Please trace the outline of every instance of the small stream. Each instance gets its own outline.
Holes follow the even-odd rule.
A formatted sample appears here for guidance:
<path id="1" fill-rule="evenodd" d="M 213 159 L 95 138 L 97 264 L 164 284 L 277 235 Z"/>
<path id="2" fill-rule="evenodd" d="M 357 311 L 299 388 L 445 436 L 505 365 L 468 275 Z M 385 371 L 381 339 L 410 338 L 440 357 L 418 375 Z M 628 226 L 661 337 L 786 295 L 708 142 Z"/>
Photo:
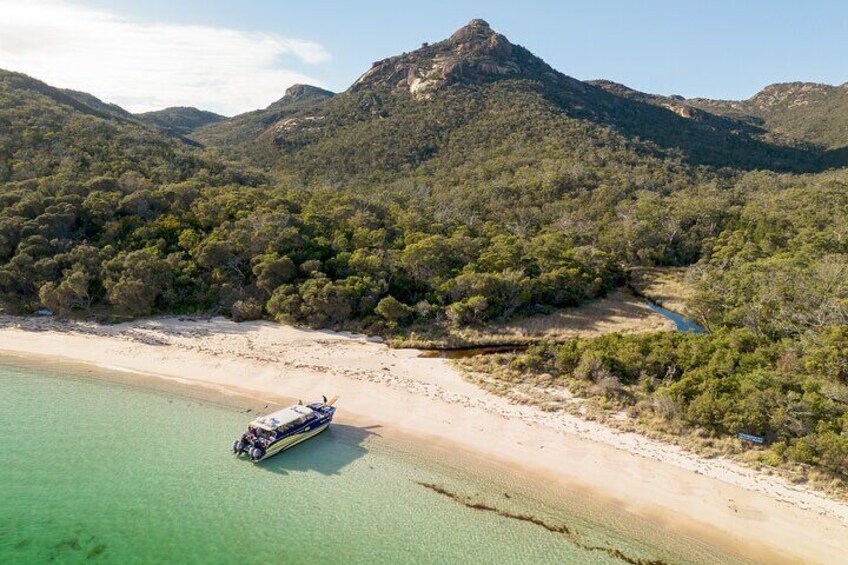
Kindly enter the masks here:
<path id="1" fill-rule="evenodd" d="M 645 300 L 646 305 L 655 312 L 673 321 L 675 324 L 677 330 L 683 332 L 702 333 L 706 333 L 706 330 L 695 322 L 684 317 L 680 314 L 664 308 L 650 301 Z"/>

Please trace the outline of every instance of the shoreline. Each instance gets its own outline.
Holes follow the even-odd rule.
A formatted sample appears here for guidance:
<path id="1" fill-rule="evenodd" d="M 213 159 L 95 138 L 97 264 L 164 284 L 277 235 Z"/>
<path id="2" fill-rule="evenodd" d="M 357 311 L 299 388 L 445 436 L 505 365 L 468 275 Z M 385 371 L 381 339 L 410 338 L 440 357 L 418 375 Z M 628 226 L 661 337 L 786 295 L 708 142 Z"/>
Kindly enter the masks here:
<path id="1" fill-rule="evenodd" d="M 236 323 L 222 319 L 198 321 L 188 318 L 165 318 L 108 326 L 87 323 L 0 317 L 0 352 L 30 359 L 71 362 L 134 375 L 122 380 L 143 387 L 163 388 L 169 382 L 212 393 L 219 399 L 249 398 L 253 401 L 276 403 L 323 394 L 342 396 L 338 422 L 364 427 L 379 426 L 381 437 L 416 444 L 445 458 L 467 456 L 484 464 L 488 462 L 571 489 L 586 489 L 634 514 L 754 560 L 836 563 L 848 550 L 848 505 L 808 489 L 720 460 L 706 460 L 677 448 L 560 413 L 545 413 L 533 407 L 514 405 L 467 382 L 444 359 L 420 357 L 417 350 L 395 350 L 363 336 L 297 329 L 265 322 Z"/>

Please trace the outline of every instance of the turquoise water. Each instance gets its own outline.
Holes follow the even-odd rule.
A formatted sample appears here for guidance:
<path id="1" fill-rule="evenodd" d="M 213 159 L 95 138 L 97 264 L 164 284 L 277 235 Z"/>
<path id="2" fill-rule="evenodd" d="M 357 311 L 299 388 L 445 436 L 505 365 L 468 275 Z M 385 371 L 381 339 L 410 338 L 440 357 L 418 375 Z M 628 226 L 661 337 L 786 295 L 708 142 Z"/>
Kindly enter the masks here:
<path id="1" fill-rule="evenodd" d="M 383 563 L 556 563 L 617 564 L 655 558 L 667 563 L 739 563 L 694 540 L 679 538 L 610 508 L 595 507 L 590 499 L 556 494 L 545 500 L 524 492 L 528 486 L 517 477 L 471 475 L 457 462 L 433 461 L 384 444 L 375 431 L 337 425 L 313 439 L 259 465 L 232 458 L 228 446 L 250 418 L 243 410 L 91 378 L 60 369 L 0 360 L 0 563 Z M 568 534 L 515 518 L 526 514 L 556 529 L 567 525 Z M 468 508 L 463 502 L 483 503 L 513 517 L 503 517 L 490 510 Z M 430 483 L 457 495 L 458 500 L 419 484 Z"/>

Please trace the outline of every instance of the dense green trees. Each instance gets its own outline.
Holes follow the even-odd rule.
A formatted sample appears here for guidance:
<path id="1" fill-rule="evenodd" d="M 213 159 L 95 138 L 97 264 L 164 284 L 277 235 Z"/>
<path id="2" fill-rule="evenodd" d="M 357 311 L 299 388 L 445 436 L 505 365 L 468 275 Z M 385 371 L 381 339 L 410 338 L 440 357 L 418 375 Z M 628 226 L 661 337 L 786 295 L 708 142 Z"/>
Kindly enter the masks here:
<path id="1" fill-rule="evenodd" d="M 409 309 L 423 300 L 455 323 L 471 323 L 549 307 L 572 305 L 602 295 L 621 282 L 621 268 L 611 255 L 556 233 L 522 236 L 499 232 L 489 225 L 472 228 L 455 221 L 438 223 L 427 209 L 405 210 L 400 202 L 375 202 L 367 198 L 320 191 L 288 192 L 268 186 L 230 185 L 200 187 L 193 179 L 130 191 L 119 180 L 99 175 L 97 187 L 83 198 L 55 186 L 56 176 L 29 183 L 26 191 L 14 189 L 20 184 L 6 183 L 2 194 L 8 204 L 0 213 L 6 262 L 0 265 L 0 285 L 6 306 L 26 309 L 44 305 L 61 313 L 88 312 L 93 305 L 107 305 L 113 314 L 136 316 L 160 311 L 221 309 L 229 313 L 238 302 L 239 318 L 254 318 L 265 310 L 269 316 L 312 325 L 343 325 L 357 319 L 369 324 L 383 318 L 396 324 L 412 321 L 415 315 L 398 315 L 398 308 L 374 312 L 379 301 L 390 295 Z"/>
<path id="2" fill-rule="evenodd" d="M 800 343 L 792 340 L 776 341 L 747 329 L 722 329 L 707 335 L 667 333 L 624 336 L 612 334 L 594 339 L 572 340 L 556 345 L 541 345 L 499 362 L 508 362 L 507 374 L 550 374 L 579 394 L 599 398 L 614 411 L 625 407 L 643 428 L 677 434 L 688 429 L 697 429 L 711 437 L 732 436 L 739 432 L 765 436 L 770 443 L 761 460 L 771 463 L 784 458 L 791 461 L 817 465 L 835 473 L 848 474 L 848 380 L 845 372 L 848 347 L 848 326 L 842 325 Z"/>
<path id="3" fill-rule="evenodd" d="M 513 359 L 509 370 L 523 374 L 550 373 L 581 392 L 663 424 L 666 430 L 697 429 L 715 437 L 745 431 L 769 436 L 772 456 L 844 472 L 848 425 L 848 170 L 802 176 L 698 167 L 665 145 L 681 133 L 654 131 L 648 141 L 627 136 L 627 130 L 564 111 L 564 101 L 526 81 L 457 86 L 424 103 L 394 92 L 357 92 L 325 106 L 322 92 L 292 108 L 280 103 L 273 115 L 302 119 L 300 112 L 326 112 L 303 127 L 260 133 L 270 126 L 259 113 L 248 120 L 259 136 L 240 149 L 268 169 L 262 173 L 168 139 L 116 109 L 83 101 L 20 75 L 0 72 L 0 309 L 22 313 L 46 306 L 61 315 L 120 317 L 198 311 L 227 314 L 238 320 L 272 318 L 301 324 L 392 332 L 474 324 L 596 300 L 624 282 L 630 266 L 689 266 L 696 292 L 688 306 L 711 335 L 611 336 L 544 347 Z M 726 162 L 728 147 L 700 151 L 697 140 L 687 145 L 690 154 Z"/>
<path id="4" fill-rule="evenodd" d="M 174 271 L 179 259 L 175 254 L 164 258 L 156 248 L 146 248 L 139 250 L 120 253 L 102 264 L 102 283 L 105 289 L 107 301 L 121 311 L 134 315 L 149 314 L 155 310 L 157 301 L 167 304 L 170 300 L 165 295 L 171 292 L 173 287 Z"/>
<path id="5" fill-rule="evenodd" d="M 174 311 L 222 311 L 243 320 L 266 316 L 317 326 L 399 325 L 420 321 L 466 324 L 576 303 L 601 296 L 623 280 L 616 254 L 602 251 L 600 242 L 547 227 L 538 211 L 545 199 L 533 197 L 539 185 L 534 181 L 514 196 L 537 210 L 517 222 L 514 208 L 491 207 L 484 222 L 462 212 L 477 203 L 462 201 L 463 190 L 430 198 L 374 181 L 366 188 L 361 179 L 379 177 L 380 168 L 368 163 L 338 165 L 362 173 L 347 188 L 312 186 L 308 191 L 223 166 L 178 143 L 169 141 L 120 113 L 103 114 L 105 106 L 92 107 L 24 76 L 0 74 L 0 119 L 12 126 L 3 140 L 2 154 L 8 166 L 0 185 L 0 304 L 16 312 L 45 306 L 63 315 L 135 316 Z M 403 159 L 439 129 L 424 128 L 405 150 L 388 137 L 384 149 Z M 468 109 L 451 99 L 442 104 L 443 120 L 466 121 Z M 489 163 L 502 174 L 512 174 L 516 164 L 507 156 Z M 312 166 L 302 161 L 304 173 Z"/>
<path id="6" fill-rule="evenodd" d="M 632 336 L 612 335 L 534 348 L 509 360 L 507 376 L 552 374 L 560 383 L 615 410 L 626 409 L 643 428 L 677 434 L 693 429 L 712 437 L 734 436 L 738 431 L 765 436 L 770 444 L 760 460 L 773 465 L 781 461 L 809 464 L 843 476 L 848 472 L 848 177 L 844 171 L 811 176 L 785 176 L 756 172 L 742 176 L 721 198 L 731 206 L 692 208 L 692 195 L 682 191 L 665 198 L 637 195 L 621 223 L 604 240 L 623 260 L 642 261 L 631 242 L 654 241 L 634 247 L 652 253 L 663 250 L 655 238 L 680 231 L 666 240 L 676 249 L 700 258 L 689 271 L 696 291 L 687 306 L 712 333 L 703 335 L 659 334 Z M 654 227 L 632 231 L 634 216 Z M 693 227 L 699 239 L 689 239 L 682 225 Z M 695 223 L 678 223 L 673 217 L 695 217 Z M 668 255 L 660 252 L 652 261 L 662 265 Z M 489 367 L 495 374 L 505 368 Z"/>
<path id="7" fill-rule="evenodd" d="M 707 327 L 735 326 L 744 327 L 776 339 L 785 336 L 796 337 L 837 325 L 848 324 L 848 177 L 843 172 L 809 177 L 780 177 L 761 173 L 744 178 L 740 184 L 748 194 L 738 219 L 704 246 L 704 255 L 695 272 L 698 293 L 691 302 L 692 309 Z"/>

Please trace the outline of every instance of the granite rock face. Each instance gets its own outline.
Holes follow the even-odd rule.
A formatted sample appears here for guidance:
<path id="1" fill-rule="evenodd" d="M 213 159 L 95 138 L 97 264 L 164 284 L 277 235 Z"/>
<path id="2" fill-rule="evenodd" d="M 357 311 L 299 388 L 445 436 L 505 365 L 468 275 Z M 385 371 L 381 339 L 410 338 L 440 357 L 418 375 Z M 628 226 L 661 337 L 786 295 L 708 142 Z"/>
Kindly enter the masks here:
<path id="1" fill-rule="evenodd" d="M 315 86 L 303 84 L 295 84 L 287 89 L 285 92 L 285 98 L 293 102 L 307 99 L 318 98 L 328 98 L 333 96 L 333 93 L 324 89 Z"/>
<path id="2" fill-rule="evenodd" d="M 474 19 L 451 35 L 448 39 L 432 45 L 426 44 L 416 51 L 376 62 L 350 87 L 353 91 L 371 89 L 388 89 L 409 91 L 416 99 L 427 99 L 436 91 L 448 85 L 460 82 L 484 82 L 505 77 L 517 77 L 558 79 L 562 76 L 543 61 L 522 47 L 513 44 L 504 36 L 493 31 L 486 21 L 479 19 Z"/>

